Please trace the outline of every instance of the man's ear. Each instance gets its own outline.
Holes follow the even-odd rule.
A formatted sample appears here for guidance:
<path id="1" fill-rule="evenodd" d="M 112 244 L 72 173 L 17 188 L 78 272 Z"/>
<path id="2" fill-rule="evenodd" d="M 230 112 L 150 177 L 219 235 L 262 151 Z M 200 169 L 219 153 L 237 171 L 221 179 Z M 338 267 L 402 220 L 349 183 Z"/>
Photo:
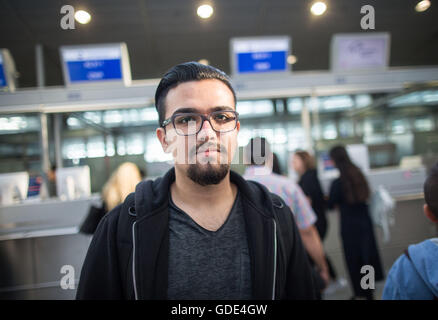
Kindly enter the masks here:
<path id="1" fill-rule="evenodd" d="M 435 216 L 433 212 L 432 212 L 427 204 L 424 204 L 423 209 L 424 213 L 429 220 L 435 223 L 438 223 L 438 217 Z"/>
<path id="2" fill-rule="evenodd" d="M 169 146 L 166 137 L 166 133 L 164 129 L 164 128 L 160 128 L 162 127 L 156 129 L 156 133 L 157 137 L 161 144 L 164 152 L 167 152 L 168 146 Z"/>

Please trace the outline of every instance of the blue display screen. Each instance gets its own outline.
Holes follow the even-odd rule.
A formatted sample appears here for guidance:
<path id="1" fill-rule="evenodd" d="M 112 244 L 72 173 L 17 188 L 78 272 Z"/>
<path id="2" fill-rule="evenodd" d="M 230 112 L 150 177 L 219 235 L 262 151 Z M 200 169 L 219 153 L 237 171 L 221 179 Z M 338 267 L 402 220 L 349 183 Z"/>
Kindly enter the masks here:
<path id="1" fill-rule="evenodd" d="M 7 86 L 7 82 L 6 79 L 4 72 L 3 66 L 0 62 L 0 87 L 4 87 Z"/>
<path id="2" fill-rule="evenodd" d="M 115 80 L 122 80 L 121 63 L 120 59 L 107 59 L 103 60 L 74 61 L 67 62 L 67 66 L 71 82 L 88 81 Z"/>
<path id="3" fill-rule="evenodd" d="M 287 51 L 271 51 L 269 52 L 262 52 L 240 53 L 237 54 L 238 73 L 255 73 L 264 72 L 283 71 L 287 71 Z"/>
<path id="4" fill-rule="evenodd" d="M 43 182 L 43 180 L 41 176 L 31 176 L 29 179 L 28 193 L 27 196 L 29 197 L 38 196 L 40 193 L 41 186 Z"/>

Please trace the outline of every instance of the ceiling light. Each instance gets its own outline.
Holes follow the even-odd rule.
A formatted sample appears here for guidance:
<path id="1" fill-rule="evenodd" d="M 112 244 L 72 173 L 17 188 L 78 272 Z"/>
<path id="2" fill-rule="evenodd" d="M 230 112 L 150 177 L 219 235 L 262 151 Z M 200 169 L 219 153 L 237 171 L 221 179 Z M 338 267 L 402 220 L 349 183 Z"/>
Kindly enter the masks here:
<path id="1" fill-rule="evenodd" d="M 197 12 L 198 16 L 204 19 L 210 18 L 213 13 L 213 8 L 209 5 L 205 4 L 198 7 Z"/>
<path id="2" fill-rule="evenodd" d="M 204 65 L 209 65 L 209 61 L 206 59 L 201 59 L 197 62 Z"/>
<path id="3" fill-rule="evenodd" d="M 427 10 L 430 6 L 431 5 L 430 0 L 423 0 L 419 2 L 418 2 L 415 8 L 416 11 L 419 12 L 423 12 Z"/>
<path id="4" fill-rule="evenodd" d="M 79 10 L 78 12 L 77 10 L 74 16 L 76 21 L 77 21 L 82 24 L 87 24 L 91 19 L 91 15 L 87 12 L 83 10 Z"/>
<path id="5" fill-rule="evenodd" d="M 289 55 L 287 58 L 287 63 L 292 65 L 296 63 L 297 61 L 297 57 L 294 55 Z"/>
<path id="6" fill-rule="evenodd" d="M 311 7 L 311 13 L 315 15 L 321 15 L 326 11 L 327 7 L 327 6 L 324 2 L 318 1 L 319 2 L 315 2 Z"/>

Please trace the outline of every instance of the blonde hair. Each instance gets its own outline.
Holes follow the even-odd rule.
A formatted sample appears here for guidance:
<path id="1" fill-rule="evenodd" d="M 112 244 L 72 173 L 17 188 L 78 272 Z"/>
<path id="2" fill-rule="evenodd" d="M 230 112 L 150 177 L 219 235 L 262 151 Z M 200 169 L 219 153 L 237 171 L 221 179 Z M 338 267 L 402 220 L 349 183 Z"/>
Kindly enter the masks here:
<path id="1" fill-rule="evenodd" d="M 142 180 L 141 176 L 140 171 L 136 164 L 129 162 L 125 162 L 118 167 L 113 173 L 110 178 L 104 186 L 102 192 L 102 197 L 108 211 L 112 210 L 112 209 L 125 200 L 126 196 L 135 191 L 136 185 Z"/>

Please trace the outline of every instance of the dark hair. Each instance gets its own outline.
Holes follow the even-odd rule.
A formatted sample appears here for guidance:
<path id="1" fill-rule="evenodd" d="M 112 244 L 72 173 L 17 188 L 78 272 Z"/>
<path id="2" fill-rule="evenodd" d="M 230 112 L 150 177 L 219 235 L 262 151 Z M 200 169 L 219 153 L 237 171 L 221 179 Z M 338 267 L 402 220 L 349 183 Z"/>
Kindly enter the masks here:
<path id="1" fill-rule="evenodd" d="M 231 91 L 233 94 L 235 104 L 236 102 L 236 95 L 229 78 L 224 72 L 211 66 L 205 65 L 195 62 L 187 62 L 175 66 L 168 70 L 161 80 L 156 90 L 155 97 L 155 104 L 159 117 L 159 126 L 165 119 L 165 99 L 168 93 L 171 89 L 184 82 L 214 79 L 222 81 Z"/>
<path id="2" fill-rule="evenodd" d="M 303 163 L 305 170 L 306 171 L 311 169 L 315 169 L 315 160 L 313 156 L 311 155 L 306 151 L 302 150 L 299 150 L 295 152 L 295 155 L 299 157 Z"/>
<path id="3" fill-rule="evenodd" d="M 438 163 L 436 163 L 432 168 L 424 184 L 424 195 L 425 201 L 429 208 L 432 212 L 438 219 Z"/>
<path id="4" fill-rule="evenodd" d="M 334 161 L 335 165 L 340 171 L 340 177 L 341 183 L 347 204 L 352 204 L 366 202 L 370 195 L 370 191 L 368 183 L 360 169 L 355 165 L 352 162 L 346 150 L 343 146 L 336 146 L 330 150 L 330 158 Z"/>
<path id="5" fill-rule="evenodd" d="M 274 152 L 273 155 L 273 163 L 272 172 L 277 174 L 282 175 L 282 173 L 278 157 L 277 156 Z"/>

